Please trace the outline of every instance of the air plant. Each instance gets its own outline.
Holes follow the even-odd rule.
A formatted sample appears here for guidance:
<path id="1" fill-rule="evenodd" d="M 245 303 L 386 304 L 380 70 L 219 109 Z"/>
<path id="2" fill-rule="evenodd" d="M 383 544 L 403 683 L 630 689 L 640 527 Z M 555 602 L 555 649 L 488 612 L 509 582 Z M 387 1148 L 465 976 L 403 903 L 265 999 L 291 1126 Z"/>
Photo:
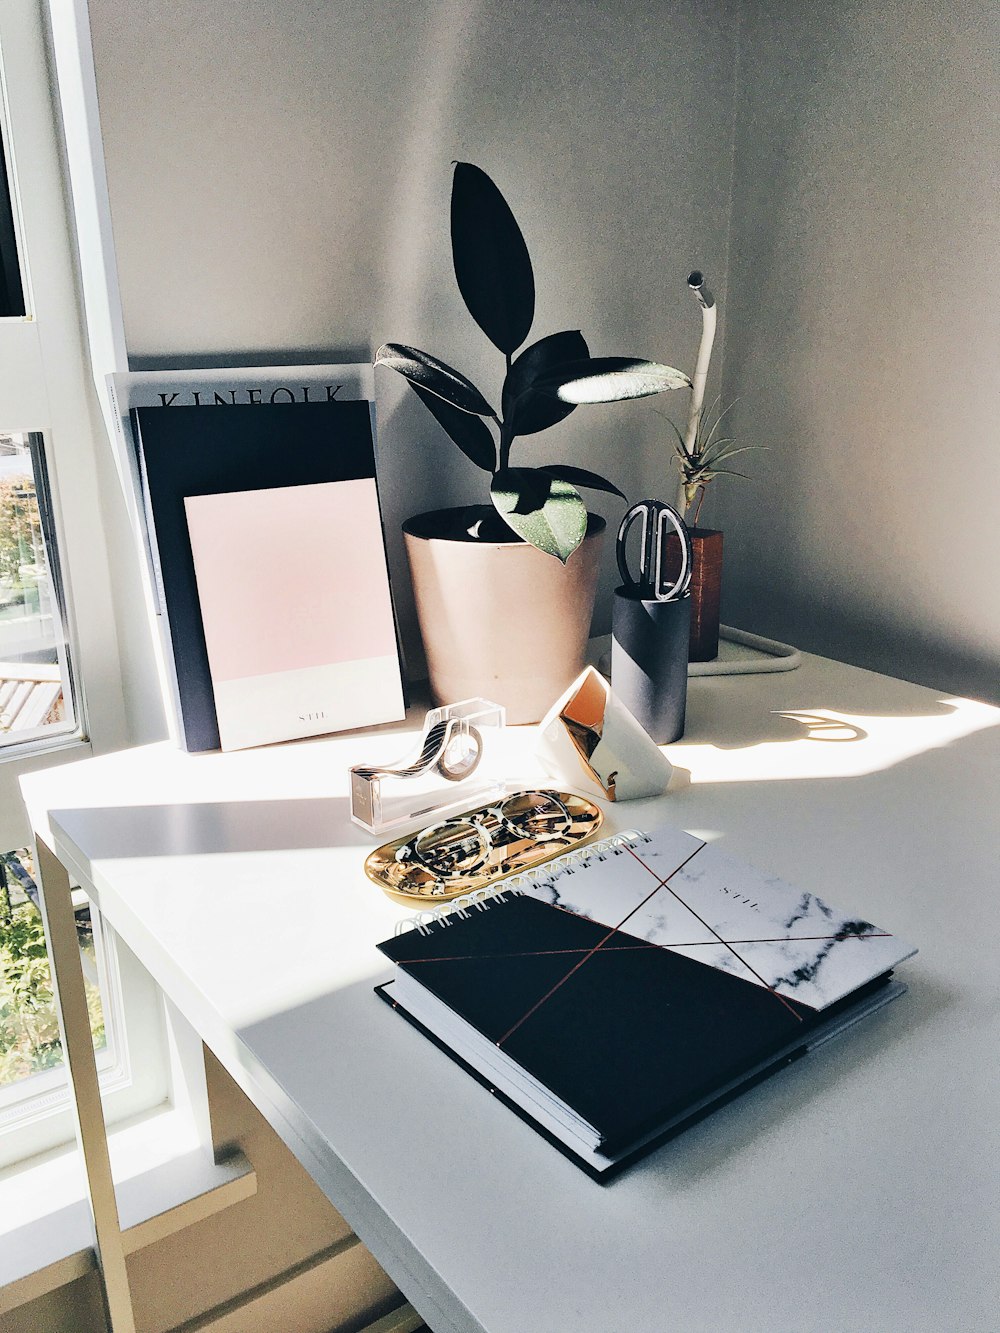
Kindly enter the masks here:
<path id="1" fill-rule="evenodd" d="M 725 475 L 748 479 L 746 474 L 721 465 L 736 455 L 746 451 L 766 447 L 761 445 L 736 445 L 733 437 L 724 437 L 718 433 L 725 417 L 735 405 L 735 401 L 720 411 L 721 398 L 717 397 L 707 412 L 700 414 L 694 440 L 689 448 L 684 436 L 674 422 L 668 421 L 677 438 L 675 453 L 681 478 L 680 482 L 677 507 L 693 528 L 697 527 L 707 486 L 716 476 Z"/>
<path id="2" fill-rule="evenodd" d="M 379 348 L 374 362 L 401 373 L 452 440 L 475 465 L 491 475 L 490 505 L 469 507 L 465 533 L 479 540 L 520 539 L 565 562 L 587 533 L 587 510 L 577 486 L 622 495 L 616 484 L 586 469 L 560 464 L 512 466 L 511 452 L 515 439 L 543 431 L 567 417 L 577 405 L 643 397 L 692 384 L 686 375 L 671 367 L 636 358 L 592 357 L 579 329 L 552 333 L 520 351 L 534 320 L 535 292 L 533 272 L 524 237 L 505 199 L 487 174 L 472 164 L 456 162 L 451 197 L 451 239 L 456 282 L 471 316 L 506 360 L 498 413 L 475 385 L 461 373 L 418 348 L 390 343 Z"/>
<path id="3" fill-rule="evenodd" d="M 707 415 L 703 411 L 704 392 L 714 343 L 717 312 L 714 297 L 705 285 L 703 275 L 696 270 L 689 275 L 688 283 L 702 310 L 703 326 L 694 376 L 687 428 L 683 434 L 673 421 L 668 422 L 677 437 L 675 453 L 680 476 L 676 508 L 697 528 L 707 486 L 718 475 L 729 475 L 746 479 L 745 474 L 721 465 L 740 453 L 765 447 L 760 445 L 736 445 L 734 438 L 718 434 L 723 421 L 735 402 L 720 410 L 721 396 L 715 399 Z"/>

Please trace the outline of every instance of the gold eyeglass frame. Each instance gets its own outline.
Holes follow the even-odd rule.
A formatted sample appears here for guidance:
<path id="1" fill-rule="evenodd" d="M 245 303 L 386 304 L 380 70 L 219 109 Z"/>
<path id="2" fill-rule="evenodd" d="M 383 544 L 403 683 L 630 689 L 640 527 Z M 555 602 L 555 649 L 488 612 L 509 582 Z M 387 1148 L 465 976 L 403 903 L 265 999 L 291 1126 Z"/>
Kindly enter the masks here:
<path id="1" fill-rule="evenodd" d="M 593 836 L 600 828 L 605 815 L 595 803 L 576 794 L 545 788 L 511 792 L 499 799 L 445 819 L 378 847 L 367 856 L 364 866 L 366 875 L 398 904 L 417 909 L 494 885 L 503 878 L 521 873 L 561 855 Z M 469 873 L 436 871 L 421 857 L 416 845 L 428 834 L 446 830 L 451 826 L 468 826 L 472 836 L 482 838 L 482 861 Z M 565 812 L 565 826 L 549 836 L 530 835 L 516 827 L 516 821 L 503 816 L 503 808 L 517 798 L 536 794 L 550 799 Z M 468 842 L 470 832 L 462 835 Z"/>

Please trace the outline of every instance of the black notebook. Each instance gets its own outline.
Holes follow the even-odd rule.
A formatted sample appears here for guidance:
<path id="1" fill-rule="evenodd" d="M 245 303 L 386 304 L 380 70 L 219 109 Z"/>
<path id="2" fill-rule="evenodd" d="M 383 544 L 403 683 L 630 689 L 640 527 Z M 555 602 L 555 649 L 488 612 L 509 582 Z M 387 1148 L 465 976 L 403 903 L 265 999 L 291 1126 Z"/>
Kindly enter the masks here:
<path id="1" fill-rule="evenodd" d="M 376 487 L 371 403 L 359 400 L 254 404 L 141 407 L 132 410 L 132 422 L 137 441 L 164 653 L 184 748 L 192 752 L 219 748 L 220 731 L 184 498 L 364 480 Z M 275 561 L 287 561 L 289 579 L 308 577 L 308 572 L 295 569 L 296 533 L 279 529 L 261 532 L 261 543 L 273 548 Z M 395 662 L 396 697 L 384 714 L 365 721 L 391 721 L 403 715 L 398 655 Z M 388 607 L 388 574 L 379 523 L 377 538 L 379 570 Z M 286 637 L 290 631 L 280 605 L 273 606 L 273 635 Z M 344 581 L 356 580 L 358 572 L 348 565 L 343 571 Z"/>
<path id="2" fill-rule="evenodd" d="M 665 829 L 650 839 L 610 850 L 421 930 L 409 930 L 378 946 L 397 967 L 396 977 L 378 992 L 593 1176 L 604 1178 L 719 1103 L 873 1011 L 902 991 L 890 968 L 914 950 L 870 923 L 836 914 L 822 901 L 733 861 L 679 830 Z"/>

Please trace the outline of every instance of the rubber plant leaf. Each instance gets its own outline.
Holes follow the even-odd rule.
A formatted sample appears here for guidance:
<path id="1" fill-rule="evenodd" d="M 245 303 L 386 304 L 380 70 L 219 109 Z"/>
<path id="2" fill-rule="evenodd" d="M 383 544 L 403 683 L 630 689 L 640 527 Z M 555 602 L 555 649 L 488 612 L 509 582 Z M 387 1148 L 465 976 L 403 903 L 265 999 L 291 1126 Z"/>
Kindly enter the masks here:
<path id="1" fill-rule="evenodd" d="M 648 396 L 691 385 L 689 378 L 677 369 L 657 363 L 635 358 L 609 357 L 591 359 L 557 367 L 548 375 L 539 378 L 535 385 L 538 390 L 553 393 L 562 401 L 574 404 L 610 402 Z"/>
<path id="2" fill-rule="evenodd" d="M 564 563 L 583 540 L 587 526 L 587 512 L 583 500 L 573 486 L 567 482 L 550 476 L 537 469 L 507 468 L 495 474 L 491 487 L 491 498 L 497 511 L 516 534 L 538 549 L 559 559 Z"/>
<path id="3" fill-rule="evenodd" d="M 451 238 L 455 273 L 460 292 L 473 319 L 498 349 L 510 357 L 527 337 L 534 317 L 535 291 L 532 267 L 523 235 L 505 199 L 489 176 L 474 164 L 456 162 L 451 199 Z"/>
<path id="4" fill-rule="evenodd" d="M 402 375 L 413 385 L 419 386 L 465 412 L 495 419 L 495 413 L 478 389 L 461 373 L 427 353 L 406 345 L 388 343 L 379 348 L 373 364 L 389 367 Z"/>
<path id="5" fill-rule="evenodd" d="M 575 405 L 561 401 L 551 393 L 537 392 L 534 386 L 539 378 L 550 374 L 561 365 L 588 359 L 589 350 L 580 330 L 571 330 L 550 335 L 536 342 L 522 352 L 512 364 L 505 380 L 502 392 L 502 412 L 505 439 L 539 432 L 561 421 L 574 410 Z"/>
<path id="6" fill-rule="evenodd" d="M 625 500 L 625 495 L 615 484 L 599 475 L 588 470 L 568 465 L 555 464 L 543 466 L 536 470 L 543 472 L 549 476 L 567 482 L 576 487 L 582 486 L 614 494 Z"/>
<path id="7" fill-rule="evenodd" d="M 459 409 L 444 399 L 430 392 L 417 383 L 410 383 L 413 390 L 460 450 L 478 467 L 490 473 L 495 471 L 497 464 L 496 445 L 490 430 L 481 417 Z"/>

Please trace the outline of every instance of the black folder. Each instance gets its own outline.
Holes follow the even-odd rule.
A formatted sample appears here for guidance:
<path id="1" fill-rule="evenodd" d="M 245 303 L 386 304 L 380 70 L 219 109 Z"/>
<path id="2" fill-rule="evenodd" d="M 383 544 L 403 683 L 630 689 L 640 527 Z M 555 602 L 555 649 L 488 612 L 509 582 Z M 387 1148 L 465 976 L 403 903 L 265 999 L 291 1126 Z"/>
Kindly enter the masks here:
<path id="1" fill-rule="evenodd" d="M 530 897 L 516 895 L 497 900 L 423 932 L 408 931 L 378 946 L 397 966 L 397 977 L 378 992 L 592 1175 L 601 1180 L 732 1095 L 807 1052 L 809 1046 L 894 996 L 887 971 L 837 1003 L 819 1010 L 714 967 Z"/>
<path id="2" fill-rule="evenodd" d="M 266 404 L 185 405 L 135 408 L 131 414 L 137 443 L 163 640 L 185 749 L 192 752 L 219 748 L 218 724 L 183 497 L 376 477 L 371 404 L 360 399 Z M 261 540 L 274 545 L 276 559 L 280 559 L 283 533 L 261 533 Z"/>

